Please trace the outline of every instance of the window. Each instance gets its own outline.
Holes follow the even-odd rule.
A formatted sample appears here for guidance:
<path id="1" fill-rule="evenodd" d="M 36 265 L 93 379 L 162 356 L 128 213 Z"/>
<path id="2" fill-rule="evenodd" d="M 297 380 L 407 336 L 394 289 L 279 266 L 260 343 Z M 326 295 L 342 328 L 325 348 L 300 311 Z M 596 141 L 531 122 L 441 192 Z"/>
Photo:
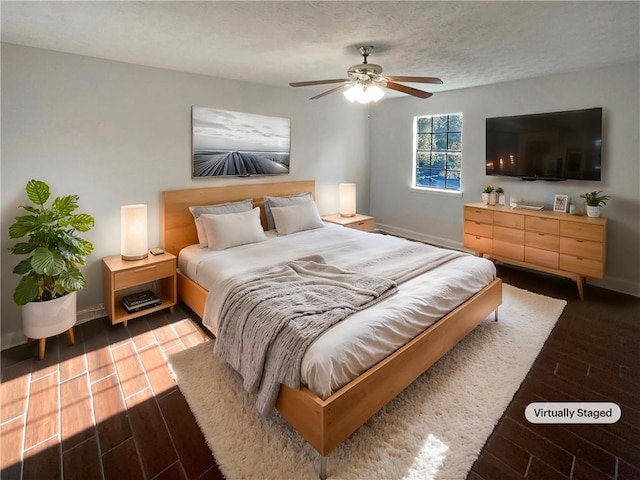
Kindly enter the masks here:
<path id="1" fill-rule="evenodd" d="M 462 162 L 462 133 L 463 117 L 462 113 L 415 117 L 415 177 L 414 186 L 420 188 L 427 188 L 454 191 L 460 191 L 460 178 Z"/>

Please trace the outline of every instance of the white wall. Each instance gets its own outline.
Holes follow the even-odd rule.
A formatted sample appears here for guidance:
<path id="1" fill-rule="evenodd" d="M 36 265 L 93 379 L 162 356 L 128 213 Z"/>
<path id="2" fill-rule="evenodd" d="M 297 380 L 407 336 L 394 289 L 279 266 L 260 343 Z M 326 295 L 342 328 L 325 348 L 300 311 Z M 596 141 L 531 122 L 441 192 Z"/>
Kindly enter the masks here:
<path id="1" fill-rule="evenodd" d="M 24 187 L 28 179 L 35 178 L 49 182 L 53 195 L 79 194 L 81 211 L 93 214 L 97 226 L 85 236 L 96 246 L 84 271 L 89 285 L 78 295 L 78 307 L 82 312 L 102 304 L 101 258 L 120 251 L 120 206 L 132 203 L 148 203 L 149 246 L 160 245 L 160 192 L 164 190 L 208 186 L 306 179 L 316 179 L 318 205 L 322 215 L 338 210 L 338 182 L 358 183 L 358 205 L 361 212 L 368 212 L 369 182 L 367 110 L 347 103 L 341 96 L 330 96 L 311 103 L 307 89 L 277 88 L 158 69 L 2 43 L 1 180 L 1 271 L 2 299 L 1 320 L 2 348 L 23 342 L 20 309 L 12 302 L 12 294 L 19 277 L 11 272 L 18 259 L 6 252 L 12 242 L 6 233 L 15 216 L 21 213 L 17 206 L 26 202 Z M 245 179 L 190 179 L 191 105 L 291 118 L 291 175 Z"/>
<path id="2" fill-rule="evenodd" d="M 439 93 L 426 100 L 405 97 L 381 102 L 371 109 L 371 214 L 376 216 L 377 224 L 390 231 L 448 246 L 462 248 L 462 207 L 464 203 L 481 201 L 481 188 L 487 184 L 503 186 L 507 196 L 512 195 L 552 205 L 554 194 L 568 194 L 575 201 L 580 201 L 579 195 L 592 190 L 602 190 L 613 198 L 602 211 L 608 219 L 607 269 L 605 280 L 596 283 L 611 289 L 640 296 L 640 118 L 640 66 L 636 63 L 628 65 Z M 490 117 L 588 108 L 603 107 L 603 174 L 601 182 L 572 181 L 558 182 L 527 182 L 505 177 L 486 177 L 485 172 L 485 118 Z M 462 197 L 411 190 L 413 151 L 413 116 L 459 112 L 464 113 Z"/>
<path id="3" fill-rule="evenodd" d="M 0 262 L 2 348 L 23 342 L 20 311 L 11 298 L 19 277 L 11 272 L 18 259 L 8 253 L 8 228 L 25 200 L 24 186 L 31 177 L 48 181 L 54 195 L 79 194 L 81 210 L 96 216 L 96 227 L 85 236 L 96 245 L 84 271 L 90 286 L 79 293 L 79 310 L 86 312 L 102 303 L 101 258 L 119 252 L 119 206 L 131 203 L 149 204 L 149 245 L 160 245 L 160 191 L 170 189 L 300 179 L 316 179 L 319 208 L 323 214 L 338 211 L 337 184 L 345 181 L 358 183 L 358 211 L 375 215 L 378 224 L 414 237 L 456 247 L 461 247 L 463 202 L 479 201 L 481 188 L 487 183 L 500 184 L 507 192 L 550 204 L 555 193 L 569 194 L 575 199 L 587 190 L 602 189 L 614 198 L 603 210 L 609 220 L 608 267 L 604 287 L 640 295 L 640 269 L 639 64 L 440 93 L 425 101 L 406 97 L 384 100 L 369 109 L 347 103 L 338 95 L 311 102 L 305 89 L 277 88 L 158 69 L 2 43 L 2 83 L 0 191 L 2 236 Z M 602 182 L 525 183 L 518 180 L 484 176 L 484 118 L 494 116 L 595 107 L 604 107 L 604 173 Z M 290 176 L 247 179 L 190 179 L 190 109 L 193 105 L 292 118 L 291 172 Z M 412 141 L 412 116 L 460 111 L 464 114 L 462 198 L 411 191 Z"/>

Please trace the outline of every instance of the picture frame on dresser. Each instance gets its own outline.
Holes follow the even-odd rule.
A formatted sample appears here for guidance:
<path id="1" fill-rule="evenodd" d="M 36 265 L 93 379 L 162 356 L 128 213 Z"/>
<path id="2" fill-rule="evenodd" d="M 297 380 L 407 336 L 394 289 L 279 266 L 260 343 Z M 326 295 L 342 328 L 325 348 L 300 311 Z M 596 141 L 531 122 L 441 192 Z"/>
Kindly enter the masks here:
<path id="1" fill-rule="evenodd" d="M 567 213 L 569 209 L 569 195 L 555 195 L 554 197 L 553 212 Z"/>

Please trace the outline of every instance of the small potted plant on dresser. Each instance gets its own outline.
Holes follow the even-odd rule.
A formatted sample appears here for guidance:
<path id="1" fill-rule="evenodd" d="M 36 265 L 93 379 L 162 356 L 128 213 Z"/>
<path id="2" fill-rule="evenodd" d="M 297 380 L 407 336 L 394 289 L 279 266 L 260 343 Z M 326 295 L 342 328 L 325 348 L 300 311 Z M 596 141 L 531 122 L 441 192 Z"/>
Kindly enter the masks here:
<path id="1" fill-rule="evenodd" d="M 606 205 L 606 201 L 610 199 L 610 197 L 602 194 L 602 191 L 593 191 L 584 194 L 579 197 L 584 198 L 587 205 L 586 210 L 587 216 L 592 217 L 600 217 L 600 205 Z"/>
<path id="2" fill-rule="evenodd" d="M 39 339 L 39 358 L 43 360 L 46 338 L 66 332 L 74 344 L 73 327 L 76 321 L 76 292 L 86 286 L 86 281 L 79 268 L 93 249 L 93 245 L 88 241 L 79 237 L 76 232 L 86 232 L 94 226 L 94 217 L 85 213 L 73 213 L 78 207 L 79 196 L 71 195 L 55 198 L 51 204 L 47 205 L 50 195 L 50 188 L 44 181 L 30 180 L 26 186 L 27 197 L 35 206 L 21 206 L 28 214 L 16 217 L 14 224 L 9 227 L 10 239 L 24 239 L 9 248 L 10 253 L 27 256 L 13 269 L 13 273 L 23 275 L 13 294 L 14 302 L 22 307 L 23 330 L 30 342 L 34 339 Z"/>
<path id="3" fill-rule="evenodd" d="M 505 204 L 505 199 L 504 190 L 502 187 L 498 187 L 496 188 L 495 188 L 494 192 L 496 196 L 496 200 L 497 204 L 504 206 Z"/>
<path id="4" fill-rule="evenodd" d="M 496 196 L 494 188 L 490 185 L 486 185 L 488 186 L 485 186 L 482 192 L 482 198 L 483 202 L 487 205 L 495 205 L 496 201 Z"/>

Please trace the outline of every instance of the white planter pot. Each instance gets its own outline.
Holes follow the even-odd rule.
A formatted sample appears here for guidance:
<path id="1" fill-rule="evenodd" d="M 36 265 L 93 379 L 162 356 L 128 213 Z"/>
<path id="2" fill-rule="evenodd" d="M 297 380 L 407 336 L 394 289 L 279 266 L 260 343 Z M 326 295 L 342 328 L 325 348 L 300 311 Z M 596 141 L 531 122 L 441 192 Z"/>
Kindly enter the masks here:
<path id="1" fill-rule="evenodd" d="M 587 205 L 586 208 L 587 216 L 590 217 L 597 218 L 595 217 L 600 217 L 600 206 L 593 206 Z"/>
<path id="2" fill-rule="evenodd" d="M 42 339 L 57 335 L 66 331 L 75 325 L 77 316 L 77 292 L 71 292 L 71 293 L 53 300 L 42 302 L 30 302 L 22 307 L 22 315 L 23 329 L 26 337 L 32 339 Z"/>
<path id="3" fill-rule="evenodd" d="M 482 200 L 485 205 L 488 205 L 489 203 L 490 198 L 490 194 L 486 193 L 482 193 Z"/>
<path id="4" fill-rule="evenodd" d="M 490 205 L 496 205 L 497 197 L 497 196 L 495 192 L 493 192 L 489 194 L 489 198 L 488 203 Z"/>

